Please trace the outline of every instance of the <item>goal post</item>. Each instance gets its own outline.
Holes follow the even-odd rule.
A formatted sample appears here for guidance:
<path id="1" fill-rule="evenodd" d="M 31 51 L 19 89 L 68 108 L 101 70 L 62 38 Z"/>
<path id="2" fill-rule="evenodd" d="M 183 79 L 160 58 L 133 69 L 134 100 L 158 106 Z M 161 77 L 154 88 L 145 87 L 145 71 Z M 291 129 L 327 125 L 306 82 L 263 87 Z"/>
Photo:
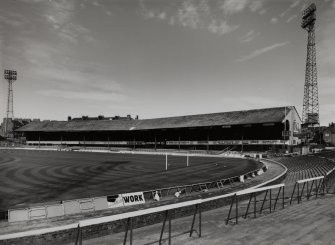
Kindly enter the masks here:
<path id="1" fill-rule="evenodd" d="M 187 157 L 186 162 L 187 163 L 187 167 L 189 167 L 189 154 L 187 152 L 187 156 L 185 157 Z"/>
<path id="2" fill-rule="evenodd" d="M 181 165 L 181 166 L 185 166 L 185 165 L 182 164 L 184 164 L 184 159 L 186 160 L 186 166 L 187 167 L 191 166 L 190 165 L 190 157 L 189 153 L 186 153 L 186 155 L 177 155 L 174 157 L 177 157 L 177 162 L 176 162 L 176 158 L 174 161 L 172 156 L 172 162 L 172 163 L 176 163 L 177 165 L 177 167 L 180 163 Z M 165 153 L 165 169 L 167 172 L 169 165 L 169 161 L 171 161 L 171 160 L 168 156 L 168 153 Z M 184 157 L 186 156 L 186 159 Z"/>

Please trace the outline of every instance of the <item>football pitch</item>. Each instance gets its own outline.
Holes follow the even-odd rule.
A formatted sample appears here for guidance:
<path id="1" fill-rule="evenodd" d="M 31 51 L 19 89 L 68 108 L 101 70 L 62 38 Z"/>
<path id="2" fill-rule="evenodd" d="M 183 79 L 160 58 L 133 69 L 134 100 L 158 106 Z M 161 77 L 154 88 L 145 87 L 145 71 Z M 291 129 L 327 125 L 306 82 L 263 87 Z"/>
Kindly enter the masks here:
<path id="1" fill-rule="evenodd" d="M 192 184 L 235 176 L 257 169 L 258 162 L 248 159 L 241 159 L 213 157 L 189 156 L 189 167 L 187 167 L 187 156 L 168 156 L 168 170 L 166 170 L 166 155 L 132 154 L 75 152 L 57 151 L 4 150 L 0 150 L 0 210 L 4 211 L 10 208 L 39 203 L 45 203 L 71 199 L 103 196 L 124 193 L 149 190 L 188 184 Z"/>

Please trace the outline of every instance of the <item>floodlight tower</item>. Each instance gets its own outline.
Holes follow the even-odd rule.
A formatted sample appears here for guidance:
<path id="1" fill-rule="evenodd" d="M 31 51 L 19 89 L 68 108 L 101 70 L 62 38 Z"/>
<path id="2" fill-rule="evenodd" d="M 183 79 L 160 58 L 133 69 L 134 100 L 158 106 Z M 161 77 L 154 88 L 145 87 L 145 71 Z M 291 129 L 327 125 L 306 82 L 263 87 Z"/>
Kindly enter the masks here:
<path id="1" fill-rule="evenodd" d="M 313 3 L 303 11 L 302 16 L 302 20 L 301 27 L 308 32 L 307 53 L 306 66 L 305 79 L 304 92 L 303 107 L 302 120 L 303 126 L 307 127 L 317 125 L 319 124 L 319 107 L 318 94 L 317 75 L 316 58 L 315 35 L 316 8 L 317 6 Z"/>
<path id="2" fill-rule="evenodd" d="M 17 80 L 17 71 L 11 70 L 4 70 L 4 77 L 8 82 L 8 86 L 7 105 L 7 110 L 5 124 L 5 137 L 10 137 L 10 131 L 8 127 L 9 121 L 10 118 L 13 122 L 14 115 L 13 104 L 13 88 L 12 86 L 13 82 Z"/>

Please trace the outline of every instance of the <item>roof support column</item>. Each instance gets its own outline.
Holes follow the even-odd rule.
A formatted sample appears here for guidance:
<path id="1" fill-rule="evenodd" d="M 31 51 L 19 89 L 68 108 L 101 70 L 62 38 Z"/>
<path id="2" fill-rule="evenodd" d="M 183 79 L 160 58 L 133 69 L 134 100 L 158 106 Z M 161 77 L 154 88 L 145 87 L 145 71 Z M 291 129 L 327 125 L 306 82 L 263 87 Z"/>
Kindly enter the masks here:
<path id="1" fill-rule="evenodd" d="M 209 152 L 209 131 L 207 134 L 207 152 Z"/>
<path id="2" fill-rule="evenodd" d="M 178 146 L 180 152 L 180 134 L 178 137 Z"/>

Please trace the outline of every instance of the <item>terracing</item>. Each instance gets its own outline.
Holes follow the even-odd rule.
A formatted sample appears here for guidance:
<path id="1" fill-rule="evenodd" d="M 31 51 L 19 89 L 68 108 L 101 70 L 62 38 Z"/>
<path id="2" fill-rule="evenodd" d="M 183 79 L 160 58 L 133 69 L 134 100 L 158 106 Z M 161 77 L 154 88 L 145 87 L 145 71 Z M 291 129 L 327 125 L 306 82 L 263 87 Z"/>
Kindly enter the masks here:
<path id="1" fill-rule="evenodd" d="M 324 157 L 324 155 L 319 154 L 315 155 L 311 155 L 291 157 L 281 158 L 275 160 L 285 165 L 288 169 L 287 178 L 286 176 L 285 183 L 294 183 L 296 180 L 310 178 L 318 176 L 322 176 L 335 167 L 335 162 L 330 159 Z"/>

